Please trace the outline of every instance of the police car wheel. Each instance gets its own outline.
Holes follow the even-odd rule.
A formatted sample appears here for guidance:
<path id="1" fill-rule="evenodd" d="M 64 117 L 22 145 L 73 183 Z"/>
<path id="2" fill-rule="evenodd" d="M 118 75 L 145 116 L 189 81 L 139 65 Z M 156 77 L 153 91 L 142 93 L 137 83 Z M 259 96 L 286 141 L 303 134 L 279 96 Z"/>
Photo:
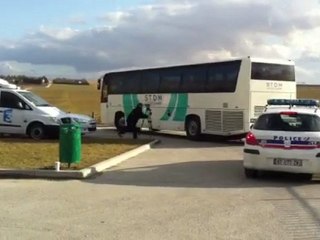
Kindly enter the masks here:
<path id="1" fill-rule="evenodd" d="M 32 139 L 39 140 L 44 138 L 45 136 L 44 126 L 43 125 L 39 123 L 34 123 L 36 124 L 31 125 L 29 129 L 29 135 Z"/>
<path id="2" fill-rule="evenodd" d="M 248 178 L 257 178 L 258 176 L 258 170 L 245 168 L 244 171 L 245 169 L 245 176 Z"/>
<path id="3" fill-rule="evenodd" d="M 302 174 L 299 174 L 300 179 L 303 181 L 311 181 L 313 176 L 313 174 L 304 173 L 300 173 Z"/>

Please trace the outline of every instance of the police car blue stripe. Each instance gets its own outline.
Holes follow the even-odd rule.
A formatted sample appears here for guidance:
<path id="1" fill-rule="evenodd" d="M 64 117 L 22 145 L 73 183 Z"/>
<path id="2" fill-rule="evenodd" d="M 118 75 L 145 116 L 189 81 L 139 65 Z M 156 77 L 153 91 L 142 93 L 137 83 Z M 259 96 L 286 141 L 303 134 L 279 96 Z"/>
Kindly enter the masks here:
<path id="1" fill-rule="evenodd" d="M 312 145 L 315 144 L 309 141 L 291 141 L 290 144 L 293 145 Z M 284 140 L 266 140 L 265 143 L 268 144 L 284 144 Z M 263 140 L 260 140 L 260 142 L 263 142 Z"/>

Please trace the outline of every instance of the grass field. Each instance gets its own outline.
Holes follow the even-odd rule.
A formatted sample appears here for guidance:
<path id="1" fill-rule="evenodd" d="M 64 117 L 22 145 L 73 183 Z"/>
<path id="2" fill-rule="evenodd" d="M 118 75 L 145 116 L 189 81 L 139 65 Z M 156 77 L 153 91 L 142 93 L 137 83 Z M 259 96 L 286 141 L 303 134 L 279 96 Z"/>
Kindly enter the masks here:
<path id="1" fill-rule="evenodd" d="M 37 141 L 26 138 L 2 138 L 0 141 L 0 168 L 31 169 L 53 169 L 56 161 L 59 161 L 59 140 L 49 140 Z M 74 169 L 80 169 L 88 167 L 107 159 L 135 148 L 147 142 L 146 140 L 118 139 L 102 139 L 84 138 L 82 141 L 82 157 L 80 163 L 70 165 Z"/>
<path id="2" fill-rule="evenodd" d="M 93 112 L 95 117 L 99 122 L 100 118 L 100 96 L 99 92 L 96 88 L 96 84 L 86 85 L 74 85 L 58 84 L 54 84 L 47 88 L 33 85 L 29 87 L 25 86 L 31 91 L 37 94 L 43 98 L 51 104 L 67 112 L 81 113 L 91 116 Z"/>
<path id="3" fill-rule="evenodd" d="M 24 137 L 0 137 L 0 168 L 31 169 L 52 169 L 56 161 L 59 161 L 59 140 L 47 140 L 37 141 Z M 67 112 L 83 113 L 90 116 L 94 111 L 95 118 L 99 121 L 100 115 L 100 102 L 99 104 L 100 95 L 95 84 L 89 85 L 72 85 L 54 84 L 47 88 L 41 86 L 31 85 L 27 85 L 23 87 L 37 94 L 53 105 Z M 82 156 L 80 164 L 73 164 L 72 169 L 81 169 L 90 166 L 119 154 L 135 148 L 145 143 L 145 140 L 119 139 L 102 139 L 88 138 L 84 137 L 82 143 Z"/>
<path id="4" fill-rule="evenodd" d="M 297 98 L 306 98 L 319 99 L 320 101 L 320 86 L 318 85 L 299 85 L 297 88 Z"/>

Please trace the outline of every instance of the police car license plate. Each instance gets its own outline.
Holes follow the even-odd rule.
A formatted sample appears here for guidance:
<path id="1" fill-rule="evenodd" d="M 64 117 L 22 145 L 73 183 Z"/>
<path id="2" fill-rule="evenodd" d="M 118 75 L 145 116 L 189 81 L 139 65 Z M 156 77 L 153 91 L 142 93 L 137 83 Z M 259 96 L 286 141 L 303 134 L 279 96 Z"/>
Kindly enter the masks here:
<path id="1" fill-rule="evenodd" d="M 303 162 L 302 160 L 294 159 L 286 159 L 280 158 L 276 158 L 274 159 L 273 160 L 273 164 L 276 165 L 293 166 L 297 167 L 301 167 L 303 166 Z"/>

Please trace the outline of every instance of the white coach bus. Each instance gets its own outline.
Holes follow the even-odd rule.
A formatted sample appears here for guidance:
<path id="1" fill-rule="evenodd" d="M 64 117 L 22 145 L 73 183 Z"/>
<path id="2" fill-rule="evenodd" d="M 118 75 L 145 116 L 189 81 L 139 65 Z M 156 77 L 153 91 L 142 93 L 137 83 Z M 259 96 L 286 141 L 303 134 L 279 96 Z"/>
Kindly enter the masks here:
<path id="1" fill-rule="evenodd" d="M 108 126 L 119 127 L 122 121 L 139 102 L 151 108 L 152 114 L 149 119 L 150 125 L 150 130 L 163 130 L 186 131 L 187 136 L 191 139 L 198 139 L 201 134 L 210 134 L 224 136 L 241 137 L 249 131 L 250 126 L 262 111 L 270 98 L 296 98 L 296 88 L 294 62 L 289 60 L 271 60 L 247 57 L 225 61 L 187 65 L 125 71 L 108 73 L 98 80 L 98 87 L 101 91 L 101 121 Z"/>

